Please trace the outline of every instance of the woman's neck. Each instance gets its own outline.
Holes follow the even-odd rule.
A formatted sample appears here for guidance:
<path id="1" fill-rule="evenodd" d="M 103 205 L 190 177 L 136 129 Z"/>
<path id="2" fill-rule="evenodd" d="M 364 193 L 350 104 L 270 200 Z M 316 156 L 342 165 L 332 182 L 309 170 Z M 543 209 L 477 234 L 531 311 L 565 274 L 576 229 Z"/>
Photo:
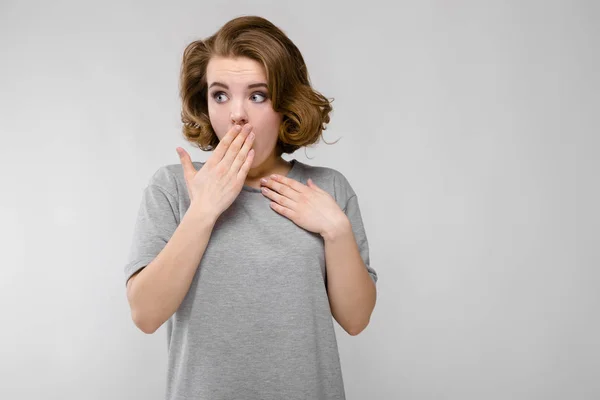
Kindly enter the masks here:
<path id="1" fill-rule="evenodd" d="M 245 185 L 250 187 L 261 188 L 260 179 L 264 177 L 268 177 L 272 174 L 287 175 L 291 168 L 291 163 L 285 160 L 281 156 L 266 160 L 262 164 L 250 169 L 245 181 Z"/>

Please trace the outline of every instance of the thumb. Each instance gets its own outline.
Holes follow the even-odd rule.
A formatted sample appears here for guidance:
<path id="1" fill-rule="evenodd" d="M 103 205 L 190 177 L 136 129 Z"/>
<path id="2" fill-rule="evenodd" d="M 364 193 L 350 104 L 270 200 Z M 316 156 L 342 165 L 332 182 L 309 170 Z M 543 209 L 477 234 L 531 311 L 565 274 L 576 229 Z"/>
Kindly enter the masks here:
<path id="1" fill-rule="evenodd" d="M 176 150 L 179 156 L 182 166 L 184 174 L 184 177 L 188 180 L 192 179 L 197 171 L 193 165 L 190 157 L 188 153 L 181 147 L 177 147 Z"/>

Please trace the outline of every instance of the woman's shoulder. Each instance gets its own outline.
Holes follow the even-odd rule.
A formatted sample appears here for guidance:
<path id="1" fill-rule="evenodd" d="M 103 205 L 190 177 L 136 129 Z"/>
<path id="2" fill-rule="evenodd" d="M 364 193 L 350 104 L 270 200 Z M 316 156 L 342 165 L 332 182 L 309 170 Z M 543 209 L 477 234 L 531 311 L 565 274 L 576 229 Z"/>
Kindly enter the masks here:
<path id="1" fill-rule="evenodd" d="M 330 166 L 320 165 L 313 165 L 303 162 L 296 161 L 300 167 L 301 182 L 305 184 L 309 178 L 319 187 L 331 194 L 340 204 L 345 204 L 347 200 L 356 194 L 349 180 L 341 170 Z"/>
<path id="2" fill-rule="evenodd" d="M 182 164 L 168 164 L 162 165 L 155 169 L 148 181 L 148 185 L 156 186 L 176 197 L 178 197 L 180 193 L 187 195 L 187 187 L 185 181 Z M 197 171 L 199 170 L 205 162 L 192 162 Z"/>

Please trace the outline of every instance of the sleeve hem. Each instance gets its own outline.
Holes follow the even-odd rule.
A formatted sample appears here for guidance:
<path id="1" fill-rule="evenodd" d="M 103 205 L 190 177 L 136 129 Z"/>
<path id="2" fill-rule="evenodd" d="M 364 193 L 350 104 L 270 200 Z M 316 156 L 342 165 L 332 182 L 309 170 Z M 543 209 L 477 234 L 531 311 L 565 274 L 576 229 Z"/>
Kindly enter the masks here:
<path id="1" fill-rule="evenodd" d="M 369 274 L 371 277 L 374 283 L 376 284 L 378 279 L 377 275 L 375 273 L 369 272 Z"/>
<path id="2" fill-rule="evenodd" d="M 134 273 L 135 273 L 144 267 L 146 267 L 152 260 L 153 262 L 154 257 L 145 257 L 131 262 L 125 266 L 124 270 L 125 274 L 125 285 L 126 285 L 128 281 Z"/>

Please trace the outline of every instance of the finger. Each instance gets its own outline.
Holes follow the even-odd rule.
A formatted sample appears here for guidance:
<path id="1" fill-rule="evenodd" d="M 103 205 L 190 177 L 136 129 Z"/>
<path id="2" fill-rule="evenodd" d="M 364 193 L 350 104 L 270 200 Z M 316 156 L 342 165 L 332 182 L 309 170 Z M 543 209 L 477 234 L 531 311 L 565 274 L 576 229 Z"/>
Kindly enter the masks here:
<path id="1" fill-rule="evenodd" d="M 188 153 L 183 148 L 179 147 L 176 150 L 180 158 L 180 162 L 181 162 L 184 174 L 186 181 L 191 180 L 195 175 L 197 171 L 193 165 L 190 157 Z"/>
<path id="2" fill-rule="evenodd" d="M 262 187 L 262 192 L 265 196 L 279 204 L 285 207 L 290 209 L 294 209 L 297 203 L 293 200 L 285 196 L 278 193 L 277 192 L 266 187 Z"/>
<path id="3" fill-rule="evenodd" d="M 270 205 L 273 210 L 293 221 L 296 215 L 296 212 L 275 202 L 271 202 Z"/>
<path id="4" fill-rule="evenodd" d="M 230 170 L 235 174 L 237 174 L 239 170 L 246 160 L 248 152 L 250 151 L 254 142 L 255 136 L 252 131 L 247 137 L 241 149 L 235 158 L 233 162 Z"/>
<path id="5" fill-rule="evenodd" d="M 242 147 L 248 135 L 252 130 L 253 128 L 250 124 L 246 124 L 240 133 L 233 141 L 229 146 L 227 151 L 225 155 L 220 162 L 229 168 L 231 168 L 232 163 Z"/>
<path id="6" fill-rule="evenodd" d="M 277 175 L 276 174 L 271 176 L 271 177 L 274 181 L 279 182 L 283 184 L 288 186 L 297 192 L 301 193 L 305 191 L 306 186 L 299 182 L 291 178 L 285 177 L 287 176 Z"/>
<path id="7" fill-rule="evenodd" d="M 276 179 L 268 179 L 264 185 L 269 188 L 273 191 L 278 193 L 286 197 L 295 201 L 299 201 L 302 194 L 299 192 L 293 189 L 289 186 L 277 181 L 277 177 Z"/>
<path id="8" fill-rule="evenodd" d="M 248 153 L 246 160 L 240 169 L 237 176 L 239 180 L 245 181 L 253 161 L 255 153 L 255 149 L 251 149 Z"/>
<path id="9" fill-rule="evenodd" d="M 215 149 L 211 158 L 211 160 L 214 159 L 215 163 L 220 162 L 226 154 L 229 147 L 241 131 L 241 125 L 234 125 L 221 140 Z"/>

